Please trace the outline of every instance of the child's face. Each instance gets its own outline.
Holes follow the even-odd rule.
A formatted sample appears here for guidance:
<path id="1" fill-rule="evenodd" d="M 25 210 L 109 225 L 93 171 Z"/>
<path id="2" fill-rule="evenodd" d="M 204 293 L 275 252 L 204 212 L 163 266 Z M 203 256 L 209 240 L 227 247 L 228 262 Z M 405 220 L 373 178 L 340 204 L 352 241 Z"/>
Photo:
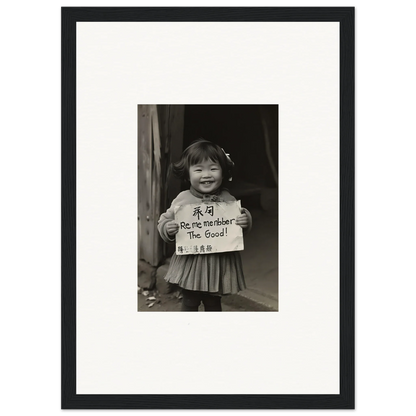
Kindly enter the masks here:
<path id="1" fill-rule="evenodd" d="M 190 180 L 191 185 L 198 191 L 202 193 L 211 193 L 220 187 L 222 180 L 222 171 L 221 166 L 217 163 L 210 160 L 206 160 L 198 164 L 190 166 L 189 170 Z"/>

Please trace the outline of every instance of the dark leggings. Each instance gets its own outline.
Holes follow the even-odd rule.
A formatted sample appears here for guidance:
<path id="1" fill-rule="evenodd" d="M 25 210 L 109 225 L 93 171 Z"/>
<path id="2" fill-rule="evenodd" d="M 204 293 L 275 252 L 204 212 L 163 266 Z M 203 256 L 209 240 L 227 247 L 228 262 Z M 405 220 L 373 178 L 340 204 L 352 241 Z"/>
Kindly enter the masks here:
<path id="1" fill-rule="evenodd" d="M 182 289 L 182 307 L 181 311 L 198 311 L 198 308 L 201 302 L 203 303 L 205 311 L 222 311 L 221 304 L 221 297 L 217 295 L 213 295 L 207 292 L 193 291 Z"/>

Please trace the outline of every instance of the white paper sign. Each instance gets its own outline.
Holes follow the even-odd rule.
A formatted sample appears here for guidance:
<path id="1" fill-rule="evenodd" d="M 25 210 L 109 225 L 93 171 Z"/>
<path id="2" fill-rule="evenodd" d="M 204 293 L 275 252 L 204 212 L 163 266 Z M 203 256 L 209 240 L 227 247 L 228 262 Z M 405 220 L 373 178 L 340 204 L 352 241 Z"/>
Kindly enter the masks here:
<path id="1" fill-rule="evenodd" d="M 175 220 L 179 225 L 179 230 L 176 236 L 176 255 L 202 254 L 208 254 L 217 252 L 240 251 L 244 249 L 242 228 L 235 223 L 237 216 L 241 214 L 241 201 L 234 201 L 232 202 L 215 202 L 195 204 L 191 204 L 175 207 Z"/>

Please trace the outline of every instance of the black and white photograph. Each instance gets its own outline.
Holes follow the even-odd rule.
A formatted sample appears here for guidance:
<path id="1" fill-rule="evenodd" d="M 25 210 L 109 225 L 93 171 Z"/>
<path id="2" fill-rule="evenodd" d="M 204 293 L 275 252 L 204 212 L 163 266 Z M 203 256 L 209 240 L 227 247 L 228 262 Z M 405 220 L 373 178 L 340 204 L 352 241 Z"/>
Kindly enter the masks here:
<path id="1" fill-rule="evenodd" d="M 74 408 L 81 396 L 83 404 L 101 408 L 108 406 L 199 408 L 282 408 L 349 408 L 353 407 L 353 272 L 352 159 L 353 139 L 353 66 L 351 37 L 353 33 L 353 8 L 270 9 L 256 8 L 126 8 L 114 9 L 63 9 L 63 115 L 64 251 L 63 286 L 64 324 L 64 361 L 63 408 Z M 168 354 L 172 359 L 168 372 L 161 360 L 143 359 L 146 351 L 159 358 Z M 176 312 L 245 312 L 220 314 L 184 314 Z M 163 395 L 165 400 L 154 402 L 153 395 Z M 262 395 L 266 399 L 253 401 L 251 395 Z M 212 372 L 214 362 L 219 370 Z"/>
<path id="2" fill-rule="evenodd" d="M 138 105 L 138 260 L 138 311 L 278 311 L 278 105 Z"/>

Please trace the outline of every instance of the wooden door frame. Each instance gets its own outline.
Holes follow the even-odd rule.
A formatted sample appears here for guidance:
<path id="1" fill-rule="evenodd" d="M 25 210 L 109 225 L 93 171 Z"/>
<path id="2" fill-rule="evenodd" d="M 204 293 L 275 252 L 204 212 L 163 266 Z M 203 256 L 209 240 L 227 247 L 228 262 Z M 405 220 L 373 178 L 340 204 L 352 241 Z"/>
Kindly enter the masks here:
<path id="1" fill-rule="evenodd" d="M 143 260 L 155 267 L 161 263 L 165 256 L 164 244 L 157 231 L 157 223 L 161 213 L 165 211 L 172 200 L 179 192 L 180 184 L 174 183 L 167 189 L 169 165 L 178 159 L 182 151 L 184 122 L 184 105 L 138 105 L 138 244 L 139 250 L 138 259 Z"/>

